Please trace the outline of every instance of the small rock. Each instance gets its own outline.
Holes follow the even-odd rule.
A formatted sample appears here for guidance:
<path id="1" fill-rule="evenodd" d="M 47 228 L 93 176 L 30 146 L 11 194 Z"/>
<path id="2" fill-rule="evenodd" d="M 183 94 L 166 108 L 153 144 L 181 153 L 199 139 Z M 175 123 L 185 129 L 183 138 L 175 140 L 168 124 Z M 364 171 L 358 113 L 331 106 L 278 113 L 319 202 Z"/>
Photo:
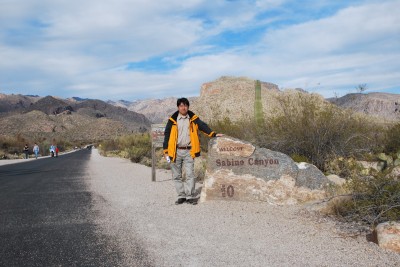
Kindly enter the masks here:
<path id="1" fill-rule="evenodd" d="M 379 162 L 375 161 L 377 162 L 360 161 L 357 161 L 358 165 L 360 165 L 362 168 L 367 169 L 371 169 L 371 168 L 377 171 L 381 171 L 381 168 L 378 167 Z"/>
<path id="2" fill-rule="evenodd" d="M 387 161 L 387 155 L 385 153 L 381 153 L 379 154 L 378 155 L 378 159 L 382 161 Z"/>
<path id="3" fill-rule="evenodd" d="M 400 222 L 396 222 L 392 221 L 393 222 L 387 222 L 379 224 L 375 229 L 377 237 L 378 245 L 383 248 L 387 249 L 400 253 Z"/>
<path id="4" fill-rule="evenodd" d="M 398 158 L 394 161 L 393 165 L 395 166 L 399 166 L 400 164 L 400 158 Z"/>
<path id="5" fill-rule="evenodd" d="M 397 167 L 394 167 L 390 173 L 389 172 L 388 176 L 394 178 L 395 180 L 399 179 L 397 178 L 400 177 L 400 166 L 395 166 Z"/>
<path id="6" fill-rule="evenodd" d="M 391 156 L 387 156 L 387 160 L 386 161 L 387 165 L 392 165 L 393 163 L 393 157 Z"/>
<path id="7" fill-rule="evenodd" d="M 332 174 L 327 176 L 328 180 L 337 185 L 342 186 L 346 181 L 345 179 L 340 177 L 337 175 Z"/>
<path id="8" fill-rule="evenodd" d="M 378 170 L 380 171 L 384 170 L 387 166 L 386 162 L 382 161 L 378 163 Z"/>

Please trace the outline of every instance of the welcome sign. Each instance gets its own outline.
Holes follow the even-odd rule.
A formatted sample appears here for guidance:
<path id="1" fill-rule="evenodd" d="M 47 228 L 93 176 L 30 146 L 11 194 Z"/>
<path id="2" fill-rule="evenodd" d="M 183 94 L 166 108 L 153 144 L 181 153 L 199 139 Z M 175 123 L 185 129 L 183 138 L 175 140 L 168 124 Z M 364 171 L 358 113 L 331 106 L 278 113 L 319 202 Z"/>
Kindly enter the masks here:
<path id="1" fill-rule="evenodd" d="M 320 198 L 323 193 L 322 186 L 328 182 L 327 178 L 313 165 L 301 165 L 306 167 L 302 169 L 289 157 L 282 153 L 263 148 L 257 148 L 250 143 L 230 137 L 225 136 L 211 139 L 209 145 L 204 186 L 201 195 L 201 201 L 216 199 L 227 200 L 264 201 L 276 204 L 292 204 L 306 197 L 311 198 L 315 197 Z"/>

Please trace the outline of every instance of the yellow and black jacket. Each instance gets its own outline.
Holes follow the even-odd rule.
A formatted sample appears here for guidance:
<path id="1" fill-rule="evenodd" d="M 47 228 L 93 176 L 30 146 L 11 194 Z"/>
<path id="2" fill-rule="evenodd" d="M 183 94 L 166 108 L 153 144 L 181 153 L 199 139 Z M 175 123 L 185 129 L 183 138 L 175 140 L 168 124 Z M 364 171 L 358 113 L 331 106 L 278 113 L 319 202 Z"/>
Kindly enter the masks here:
<path id="1" fill-rule="evenodd" d="M 211 130 L 208 125 L 199 119 L 199 117 L 189 110 L 188 112 L 190 123 L 190 134 L 191 146 L 190 153 L 193 158 L 200 156 L 200 143 L 198 134 L 198 130 L 202 131 L 202 132 L 210 137 L 215 137 L 216 133 Z M 177 118 L 179 113 L 177 110 L 169 119 L 166 126 L 164 134 L 164 140 L 163 144 L 164 154 L 168 154 L 172 161 L 176 161 L 176 155 L 178 135 Z"/>

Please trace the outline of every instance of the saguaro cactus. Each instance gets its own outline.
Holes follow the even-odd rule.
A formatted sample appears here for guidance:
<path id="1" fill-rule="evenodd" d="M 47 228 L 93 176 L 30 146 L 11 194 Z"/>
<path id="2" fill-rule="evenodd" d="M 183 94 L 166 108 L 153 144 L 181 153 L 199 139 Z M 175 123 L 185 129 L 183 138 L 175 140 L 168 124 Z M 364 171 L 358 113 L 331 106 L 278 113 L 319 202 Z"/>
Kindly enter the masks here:
<path id="1" fill-rule="evenodd" d="M 258 79 L 255 83 L 255 96 L 254 113 L 255 119 L 257 124 L 260 125 L 264 123 L 264 117 L 262 105 L 261 96 L 261 83 Z"/>

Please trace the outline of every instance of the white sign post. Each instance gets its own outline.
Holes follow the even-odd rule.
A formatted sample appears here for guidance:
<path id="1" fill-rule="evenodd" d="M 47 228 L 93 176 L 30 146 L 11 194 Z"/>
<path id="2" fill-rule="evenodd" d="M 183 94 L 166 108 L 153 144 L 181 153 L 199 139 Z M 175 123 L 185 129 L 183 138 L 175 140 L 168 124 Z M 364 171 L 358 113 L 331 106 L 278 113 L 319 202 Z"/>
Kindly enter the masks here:
<path id="1" fill-rule="evenodd" d="M 151 127 L 152 148 L 152 181 L 155 182 L 156 180 L 156 168 L 157 160 L 155 151 L 157 147 L 163 147 L 165 124 L 152 124 Z"/>

